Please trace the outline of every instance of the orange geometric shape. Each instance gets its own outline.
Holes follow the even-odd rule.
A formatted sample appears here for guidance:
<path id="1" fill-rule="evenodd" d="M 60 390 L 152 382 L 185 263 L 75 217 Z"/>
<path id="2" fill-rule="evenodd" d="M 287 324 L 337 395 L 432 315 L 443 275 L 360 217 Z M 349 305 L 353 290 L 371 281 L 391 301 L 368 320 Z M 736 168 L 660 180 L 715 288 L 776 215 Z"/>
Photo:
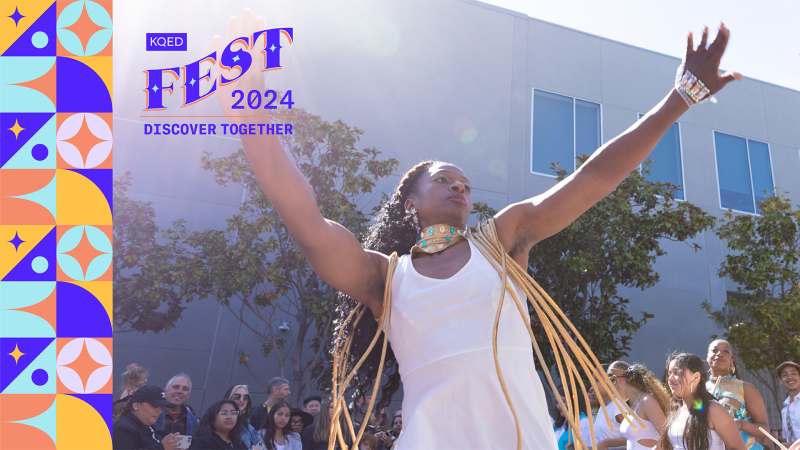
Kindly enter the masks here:
<path id="1" fill-rule="evenodd" d="M 91 168 L 95 169 L 108 169 L 113 168 L 113 148 L 111 152 L 104 162 Z M 113 132 L 113 113 L 92 113 L 101 118 L 109 127 Z M 63 159 L 60 153 L 56 152 L 57 158 L 56 167 L 60 169 L 71 169 L 75 168 Z M 56 113 L 56 124 L 58 130 L 65 120 L 74 115 L 74 113 Z M 90 150 L 94 147 L 90 147 L 86 144 L 80 144 L 71 142 L 79 148 L 84 159 L 84 165 L 86 160 L 86 155 L 82 146 Z M 69 142 L 78 136 L 72 136 L 74 137 L 67 140 Z M 87 57 L 91 59 L 96 57 Z"/>
<path id="2" fill-rule="evenodd" d="M 76 259 L 81 267 L 85 279 L 87 268 L 97 256 L 107 253 L 95 249 L 89 241 L 84 227 L 81 239 L 78 245 L 70 251 L 63 253 Z"/>
<path id="3" fill-rule="evenodd" d="M 53 179 L 56 173 L 55 169 L 3 169 L 0 173 L 0 224 L 5 225 L 55 225 L 55 218 L 48 209 L 41 205 L 28 200 L 13 197 L 27 194 L 38 191 L 48 185 Z"/>
<path id="4" fill-rule="evenodd" d="M 81 42 L 83 48 L 84 54 L 89 40 L 97 31 L 107 29 L 99 26 L 92 21 L 86 9 L 85 1 L 81 13 L 81 14 L 76 22 L 69 26 L 64 28 L 65 29 L 71 31 L 76 34 Z"/>
<path id="5" fill-rule="evenodd" d="M 25 307 L 10 309 L 13 310 L 29 313 L 42 318 L 53 328 L 54 332 L 56 331 L 56 289 L 53 289 L 49 296 L 40 302 Z"/>
<path id="6" fill-rule="evenodd" d="M 101 343 L 113 358 L 113 338 L 92 338 L 92 339 Z M 76 392 L 65 386 L 60 377 L 57 377 L 57 381 L 56 392 L 60 394 L 71 394 Z M 75 339 L 73 338 L 56 338 L 57 354 L 61 354 L 63 347 Z M 113 375 L 102 388 L 92 393 L 100 394 L 101 393 L 113 393 Z M 70 367 L 74 362 L 64 366 L 76 371 L 79 375 L 83 383 L 84 391 L 86 388 L 86 383 L 91 372 L 88 373 L 84 372 L 79 372 L 77 368 Z M 84 340 L 82 351 L 86 351 L 86 344 Z M 93 360 L 95 365 L 100 363 Z M 101 363 L 98 367 L 105 367 Z M 86 376 L 82 375 L 86 373 Z"/>
<path id="7" fill-rule="evenodd" d="M 86 382 L 95 370 L 104 366 L 93 359 L 89 353 L 84 340 L 80 355 L 72 362 L 63 366 L 68 367 L 78 373 L 83 384 L 84 389 L 85 391 Z"/>
<path id="8" fill-rule="evenodd" d="M 56 105 L 56 68 L 57 64 L 54 63 L 51 69 L 45 74 L 35 79 L 29 81 L 18 83 L 14 83 L 13 85 L 30 88 L 42 93 L 48 97 L 55 107 Z"/>
<path id="9" fill-rule="evenodd" d="M 81 127 L 76 135 L 64 141 L 75 145 L 80 153 L 85 166 L 87 156 L 96 144 L 107 141 L 104 139 L 100 139 L 91 132 L 87 123 L 85 114 L 82 119 Z"/>
<path id="10" fill-rule="evenodd" d="M 55 394 L 2 394 L 3 408 L 0 408 L 0 422 L 18 421 L 28 419 L 39 415 L 46 411 L 55 401 Z M 7 448 L 4 446 L 0 446 L 0 448 Z"/>
<path id="11" fill-rule="evenodd" d="M 64 273 L 60 266 L 57 265 L 57 275 L 56 280 L 61 281 L 68 282 L 82 286 L 91 292 L 92 290 L 85 286 L 86 283 L 93 283 L 101 281 L 106 282 L 113 281 L 113 263 L 104 274 L 94 280 L 86 282 L 81 282 L 70 277 Z M 113 225 L 90 225 L 99 229 L 105 233 L 105 234 L 113 244 Z M 61 237 L 69 230 L 75 226 L 69 225 L 59 225 L 56 227 L 57 241 L 60 241 Z M 84 278 L 85 276 L 85 268 L 84 270 Z"/>

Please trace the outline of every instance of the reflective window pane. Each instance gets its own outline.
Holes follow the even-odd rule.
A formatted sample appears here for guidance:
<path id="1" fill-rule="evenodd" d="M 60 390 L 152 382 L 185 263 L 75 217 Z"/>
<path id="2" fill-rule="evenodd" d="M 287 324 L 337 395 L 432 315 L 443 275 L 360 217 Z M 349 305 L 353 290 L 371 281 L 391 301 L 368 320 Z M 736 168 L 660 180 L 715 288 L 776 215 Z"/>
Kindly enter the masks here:
<path id="1" fill-rule="evenodd" d="M 750 163 L 756 204 L 756 208 L 760 214 L 761 210 L 758 207 L 757 202 L 762 200 L 774 190 L 773 183 L 768 144 L 757 141 L 748 140 Z"/>
<path id="2" fill-rule="evenodd" d="M 532 168 L 533 172 L 551 175 L 555 175 L 551 168 L 551 163 L 558 162 L 570 172 L 574 169 L 573 132 L 573 98 L 535 90 L 534 89 L 533 110 L 532 153 Z"/>
<path id="3" fill-rule="evenodd" d="M 576 99 L 575 104 L 575 120 L 576 124 L 575 133 L 575 155 L 591 155 L 600 147 L 601 143 L 600 105 Z"/>
<path id="4" fill-rule="evenodd" d="M 650 166 L 650 176 L 644 175 L 648 180 L 653 181 L 669 182 L 674 185 L 681 185 L 675 192 L 675 199 L 685 200 L 683 188 L 682 168 L 679 127 L 677 121 L 668 130 L 651 153 L 648 158 L 653 160 Z M 640 119 L 644 114 L 639 114 Z"/>
<path id="5" fill-rule="evenodd" d="M 747 152 L 747 144 L 745 139 L 721 133 L 715 132 L 715 145 L 721 204 L 723 208 L 746 212 L 755 213 L 754 208 Z"/>

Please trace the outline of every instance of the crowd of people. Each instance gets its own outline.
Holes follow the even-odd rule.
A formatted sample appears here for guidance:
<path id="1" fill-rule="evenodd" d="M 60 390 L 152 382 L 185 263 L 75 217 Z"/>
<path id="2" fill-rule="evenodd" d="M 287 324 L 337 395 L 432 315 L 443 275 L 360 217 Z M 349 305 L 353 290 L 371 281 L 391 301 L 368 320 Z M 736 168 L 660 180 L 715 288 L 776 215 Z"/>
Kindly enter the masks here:
<path id="1" fill-rule="evenodd" d="M 576 431 L 569 426 L 568 414 L 557 401 L 552 422 L 559 450 L 575 449 L 576 433 L 588 447 L 597 450 L 624 448 L 631 450 L 655 449 L 666 450 L 759 450 L 780 448 L 777 443 L 793 450 L 800 450 L 800 365 L 791 361 L 784 362 L 775 369 L 781 383 L 788 392 L 782 411 L 782 423 L 769 426 L 764 399 L 755 387 L 737 377 L 733 348 L 726 340 L 715 340 L 709 346 L 705 362 L 694 354 L 676 353 L 668 356 L 665 380 L 660 380 L 643 365 L 617 361 L 603 366 L 617 398 L 596 378 L 588 392 L 588 404 L 580 394 L 573 399 L 565 398 L 563 389 L 557 392 L 564 404 L 578 400 Z M 304 399 L 302 408 L 293 408 L 288 402 L 291 392 L 288 380 L 278 377 L 267 383 L 268 398 L 263 404 L 253 405 L 248 385 L 233 385 L 200 416 L 187 404 L 192 392 L 192 381 L 188 374 L 180 373 L 172 377 L 164 388 L 147 384 L 148 370 L 131 364 L 123 376 L 123 392 L 114 407 L 113 449 L 204 450 L 208 449 L 267 450 L 327 450 L 334 409 L 329 397 L 311 396 Z M 403 429 L 402 409 L 390 416 L 385 409 L 374 408 L 366 421 L 364 434 L 355 447 L 349 434 L 344 437 L 348 447 L 360 450 L 391 450 Z M 773 440 L 766 436 L 762 430 L 771 430 Z M 451 429 L 457 433 L 457 423 Z"/>
<path id="2" fill-rule="evenodd" d="M 197 450 L 218 449 L 231 450 L 282 450 L 327 449 L 334 407 L 328 397 L 312 396 L 303 399 L 303 408 L 292 408 L 287 401 L 291 393 L 288 380 L 278 377 L 271 379 L 267 385 L 269 396 L 263 404 L 254 406 L 248 385 L 241 384 L 229 387 L 221 399 L 211 404 L 200 417 L 187 403 L 192 393 L 192 381 L 188 374 L 180 373 L 172 377 L 164 388 L 147 384 L 148 370 L 132 364 L 123 375 L 123 393 L 114 406 L 113 449 Z M 390 419 L 385 408 L 380 410 L 375 409 L 367 419 L 366 432 L 355 448 L 359 450 L 390 450 L 402 430 L 402 410 L 397 410 Z M 349 438 L 346 441 L 349 447 L 353 441 Z"/>

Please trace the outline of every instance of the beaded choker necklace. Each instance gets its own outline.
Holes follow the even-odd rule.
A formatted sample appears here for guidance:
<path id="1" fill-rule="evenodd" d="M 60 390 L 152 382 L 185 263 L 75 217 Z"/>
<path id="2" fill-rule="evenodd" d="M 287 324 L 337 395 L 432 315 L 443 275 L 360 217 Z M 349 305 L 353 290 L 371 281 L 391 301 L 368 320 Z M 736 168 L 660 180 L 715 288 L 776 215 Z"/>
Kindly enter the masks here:
<path id="1" fill-rule="evenodd" d="M 436 253 L 442 251 L 455 243 L 466 239 L 466 233 L 464 229 L 459 227 L 442 224 L 437 224 L 425 228 L 421 231 L 416 243 L 411 250 L 412 257 L 416 252 L 431 253 Z"/>
<path id="2" fill-rule="evenodd" d="M 719 381 L 721 385 L 730 381 L 735 378 L 735 374 L 728 374 L 730 375 L 723 376 L 721 380 Z M 710 383 L 715 383 L 717 382 L 717 378 L 709 378 Z"/>

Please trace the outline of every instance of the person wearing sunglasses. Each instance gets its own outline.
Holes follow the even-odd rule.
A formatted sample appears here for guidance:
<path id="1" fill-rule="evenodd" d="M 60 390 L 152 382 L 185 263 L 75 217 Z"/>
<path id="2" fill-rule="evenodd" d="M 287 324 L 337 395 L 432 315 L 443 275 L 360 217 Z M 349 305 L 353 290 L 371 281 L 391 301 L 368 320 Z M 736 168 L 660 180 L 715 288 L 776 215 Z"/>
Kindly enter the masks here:
<path id="1" fill-rule="evenodd" d="M 299 435 L 303 430 L 307 426 L 311 425 L 314 421 L 314 416 L 309 413 L 302 410 L 298 408 L 294 408 L 291 410 L 290 423 L 291 427 L 293 431 Z"/>
<path id="2" fill-rule="evenodd" d="M 237 405 L 235 401 L 223 399 L 210 405 L 201 418 L 189 450 L 249 450 L 252 448 L 245 445 L 241 438 L 246 427 Z"/>
<path id="3" fill-rule="evenodd" d="M 249 448 L 261 441 L 261 439 L 256 428 L 259 424 L 254 424 L 250 421 L 252 410 L 252 399 L 247 385 L 233 385 L 223 394 L 223 399 L 232 400 L 236 403 L 240 413 L 241 419 L 245 424 L 245 429 L 242 434 L 241 438 L 245 445 Z"/>

